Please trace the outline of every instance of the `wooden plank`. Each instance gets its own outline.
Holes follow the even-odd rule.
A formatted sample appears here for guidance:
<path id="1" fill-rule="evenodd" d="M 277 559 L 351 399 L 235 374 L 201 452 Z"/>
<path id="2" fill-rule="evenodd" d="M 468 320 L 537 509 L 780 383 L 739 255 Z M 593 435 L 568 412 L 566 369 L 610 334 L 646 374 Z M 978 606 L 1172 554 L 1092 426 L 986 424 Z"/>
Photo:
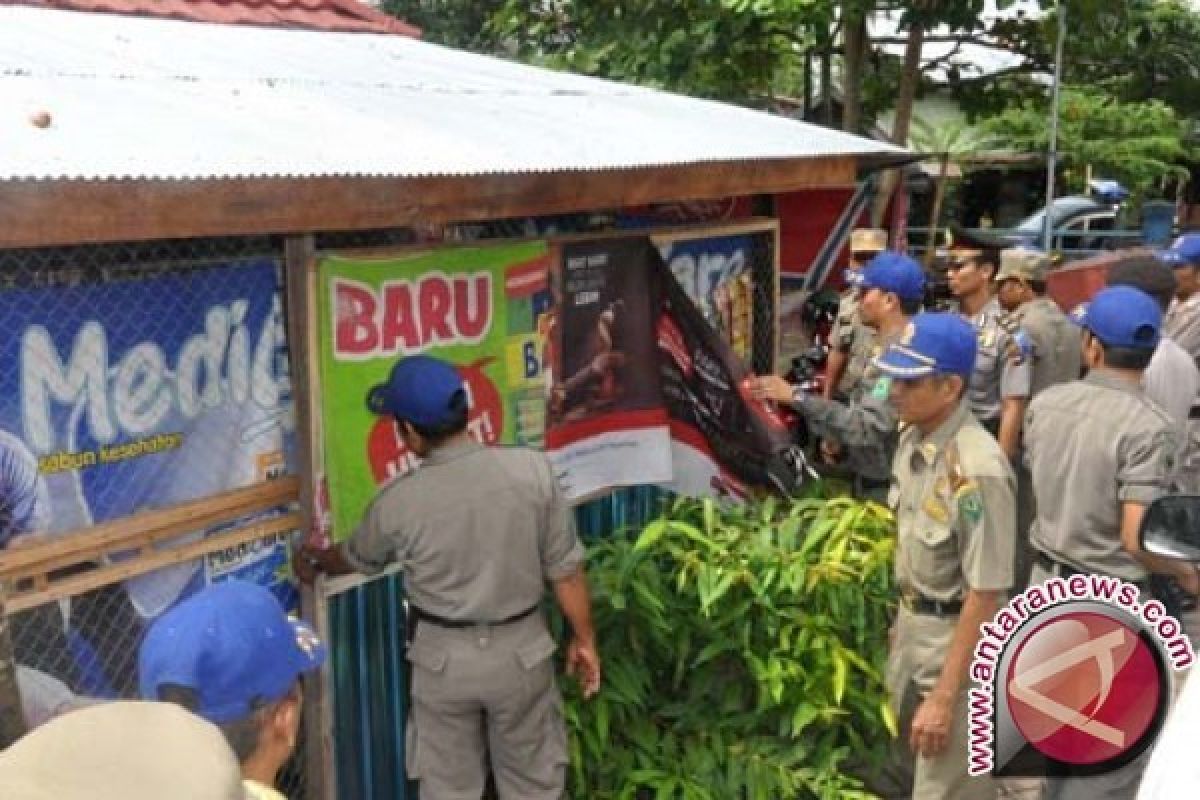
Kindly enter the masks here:
<path id="1" fill-rule="evenodd" d="M 0 248 L 205 236 L 377 229 L 428 223 L 498 219 L 606 208 L 620 208 L 674 200 L 706 199 L 853 185 L 858 164 L 853 156 L 844 157 L 726 162 L 580 172 L 500 174 L 479 176 L 234 178 L 181 181 L 149 180 L 91 181 L 82 180 L 18 181 L 0 184 Z"/>
<path id="2" fill-rule="evenodd" d="M 265 482 L 164 509 L 142 513 L 94 526 L 61 533 L 49 542 L 0 552 L 0 577 L 21 577 L 78 563 L 113 551 L 194 531 L 239 518 L 243 515 L 293 502 L 297 499 L 299 480 L 290 476 Z"/>
<path id="3" fill-rule="evenodd" d="M 297 433 L 297 454 L 299 473 L 302 477 L 299 488 L 300 539 L 315 531 L 316 485 L 321 471 L 319 351 L 315 243 L 312 235 L 290 236 L 285 243 L 286 306 L 289 352 Z M 335 800 L 336 762 L 333 737 L 332 690 L 332 666 L 328 659 L 316 676 L 304 682 L 306 708 L 304 773 L 307 796 L 314 799 Z M 330 641 L 330 630 L 322 596 L 310 586 L 300 585 L 301 612 L 322 639 Z"/>
<path id="4" fill-rule="evenodd" d="M 13 593 L 8 599 L 8 613 L 14 613 L 68 597 L 72 597 L 165 567 L 186 562 L 217 551 L 296 530 L 301 523 L 300 514 L 293 512 L 255 524 L 210 536 L 196 542 L 166 550 L 157 551 L 138 558 L 113 564 L 51 583 L 47 589 Z"/>

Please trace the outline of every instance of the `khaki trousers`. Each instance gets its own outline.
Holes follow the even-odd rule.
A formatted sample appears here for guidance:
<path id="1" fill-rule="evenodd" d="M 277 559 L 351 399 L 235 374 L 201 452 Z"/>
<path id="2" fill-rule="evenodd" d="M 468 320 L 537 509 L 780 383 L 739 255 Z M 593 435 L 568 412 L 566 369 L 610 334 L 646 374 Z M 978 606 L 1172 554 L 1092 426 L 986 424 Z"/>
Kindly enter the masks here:
<path id="1" fill-rule="evenodd" d="M 992 776 L 968 776 L 968 701 L 966 684 L 956 700 L 947 747 L 937 756 L 930 758 L 916 756 L 907 746 L 912 719 L 923 698 L 933 687 L 941 671 L 957 618 L 914 614 L 902 605 L 898 611 L 892 648 L 889 654 L 887 680 L 892 706 L 900 722 L 901 750 L 905 761 L 913 767 L 913 800 L 995 800 L 997 788 Z"/>
<path id="2" fill-rule="evenodd" d="M 504 626 L 452 629 L 421 621 L 407 655 L 412 671 L 412 703 L 406 736 L 406 759 L 409 777 L 418 780 L 422 800 L 479 800 L 483 793 L 489 758 L 499 800 L 560 800 L 564 794 L 568 755 L 561 697 L 555 681 L 553 655 L 555 644 L 540 613 Z"/>

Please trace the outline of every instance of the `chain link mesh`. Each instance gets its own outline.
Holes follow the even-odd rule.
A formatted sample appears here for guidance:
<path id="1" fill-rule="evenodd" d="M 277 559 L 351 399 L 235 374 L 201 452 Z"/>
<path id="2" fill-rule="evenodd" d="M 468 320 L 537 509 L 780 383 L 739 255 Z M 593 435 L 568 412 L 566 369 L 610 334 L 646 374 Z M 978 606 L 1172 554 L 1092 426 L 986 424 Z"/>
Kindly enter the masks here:
<path id="1" fill-rule="evenodd" d="M 5 495 L 0 514 L 0 546 L 13 548 L 97 523 L 201 498 L 282 474 L 288 469 L 279 416 L 245 417 L 250 405 L 290 417 L 286 352 L 282 335 L 281 237 L 215 238 L 0 251 L 0 302 L 13 334 L 2 350 L 4 397 L 0 399 L 0 466 Z M 281 540 L 271 540 L 162 569 L 8 614 L 20 689 L 28 721 L 35 725 L 83 703 L 137 696 L 137 652 L 145 631 L 158 615 L 208 581 L 235 575 L 268 584 L 286 564 L 264 557 Z M 49 586 L 67 578 L 84 581 L 91 572 L 133 556 L 97 554 L 97 558 L 50 572 Z M 281 787 L 292 800 L 305 798 L 303 744 L 281 776 Z M 281 580 L 271 587 L 283 599 L 295 594 Z M 203 538 L 202 530 L 185 535 L 173 545 Z M 14 586 L 17 596 L 31 588 L 29 578 Z"/>
<path id="2" fill-rule="evenodd" d="M 82 323 L 101 314 L 88 287 L 103 287 L 119 300 L 121 285 L 160 280 L 165 290 L 128 304 L 108 335 L 109 370 L 117 357 L 115 343 L 155 339 L 155 331 L 138 331 L 138 325 L 195 326 L 197 306 L 212 298 L 188 291 L 186 284 L 237 280 L 229 264 L 281 263 L 284 237 L 263 236 L 177 240 L 0 251 L 0 305 L 21 311 L 25 323 L 50 327 L 54 320 Z M 202 584 L 206 570 L 198 563 L 166 568 L 135 581 L 118 582 L 9 615 L 23 702 L 34 725 L 71 707 L 98 698 L 133 697 L 137 695 L 136 664 L 138 646 L 150 620 L 147 606 L 170 606 L 162 597 L 148 599 L 134 585 L 170 584 L 178 597 Z M 365 248 L 620 232 L 636 235 L 640 229 L 624 226 L 616 213 L 600 212 L 411 229 L 326 233 L 316 236 L 317 250 Z M 98 442 L 75 443 L 52 452 L 76 454 L 55 464 L 39 449 L 42 477 L 51 482 L 80 473 L 77 495 L 81 503 L 118 510 L 100 517 L 87 510 L 52 509 L 50 530 L 62 531 L 150 509 L 123 494 L 139 492 L 148 476 L 130 472 L 123 481 L 88 481 L 88 469 L 75 469 L 81 452 L 100 453 Z M 752 233 L 747 262 L 753 308 L 751 361 L 754 370 L 766 372 L 774 367 L 776 306 L 774 236 Z M 364 697 L 361 702 L 339 703 L 338 752 L 355 752 L 362 730 L 401 728 L 390 723 L 374 726 L 374 702 Z M 579 509 L 582 526 L 597 536 L 631 514 L 625 495 L 642 497 L 648 490 L 629 490 Z M 236 425 L 227 420 L 193 438 L 215 460 L 239 446 Z M 291 800 L 306 799 L 302 743 L 280 777 L 279 786 Z M 210 494 L 177 474 L 162 474 L 156 479 L 192 487 L 192 494 L 165 502 L 164 506 Z M 12 385 L 7 399 L 0 397 L 0 422 L 15 419 L 20 386 Z M 69 363 L 78 339 L 51 337 L 62 369 Z M 373 638 L 343 645 L 342 659 L 356 647 L 368 661 Z M 263 477 L 278 475 L 285 465 L 267 458 L 257 462 Z M 67 568 L 53 579 L 93 572 L 100 564 L 90 563 Z M 145 394 L 127 400 L 121 412 L 129 416 L 150 401 Z M 634 517 L 648 513 L 642 506 L 658 505 L 657 492 L 649 491 Z M 0 517 L 0 548 L 12 544 L 4 529 L 11 521 Z M 132 393 L 148 377 L 130 376 Z M 342 785 L 364 778 L 340 773 Z M 402 752 L 402 744 L 390 741 L 391 752 Z M 347 709 L 355 712 L 353 719 L 341 719 Z M 272 357 L 287 362 L 283 349 Z M 676 219 L 678 225 L 704 220 Z M 247 392 L 255 390 L 252 370 Z M 4 366 L 15 375 L 15 361 Z M 248 331 L 251 342 L 262 332 Z M 8 431 L 21 439 L 27 432 Z"/>

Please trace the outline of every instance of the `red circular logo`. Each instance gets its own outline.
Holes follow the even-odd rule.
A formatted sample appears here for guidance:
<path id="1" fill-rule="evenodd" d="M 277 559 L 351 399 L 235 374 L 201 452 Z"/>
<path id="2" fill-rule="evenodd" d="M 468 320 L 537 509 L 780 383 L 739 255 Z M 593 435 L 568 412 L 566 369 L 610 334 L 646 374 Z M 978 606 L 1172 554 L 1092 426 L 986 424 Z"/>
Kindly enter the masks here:
<path id="1" fill-rule="evenodd" d="M 1005 683 L 1012 719 L 1024 738 L 1045 756 L 1071 765 L 1095 765 L 1118 758 L 1143 742 L 1156 722 L 1162 703 L 1161 662 L 1145 639 L 1123 621 L 1102 613 L 1083 611 L 1063 614 L 1038 626 L 1021 643 L 1009 667 Z"/>

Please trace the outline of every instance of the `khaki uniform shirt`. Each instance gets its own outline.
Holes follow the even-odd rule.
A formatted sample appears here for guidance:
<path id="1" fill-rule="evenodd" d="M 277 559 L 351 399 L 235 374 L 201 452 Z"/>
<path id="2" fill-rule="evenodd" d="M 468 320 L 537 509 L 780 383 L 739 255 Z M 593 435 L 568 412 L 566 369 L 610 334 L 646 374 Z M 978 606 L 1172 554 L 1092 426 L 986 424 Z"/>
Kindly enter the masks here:
<path id="1" fill-rule="evenodd" d="M 251 780 L 244 780 L 243 784 L 246 794 L 247 800 L 287 800 L 286 796 L 273 788 Z"/>
<path id="2" fill-rule="evenodd" d="M 1177 299 L 1173 300 L 1164 319 L 1163 332 L 1170 337 L 1185 350 L 1200 364 L 1200 292 L 1181 302 Z"/>
<path id="3" fill-rule="evenodd" d="M 978 344 L 975 368 L 968 384 L 967 396 L 972 410 L 982 423 L 995 423 L 1000 419 L 1003 397 L 1026 397 L 1030 395 L 1032 372 L 1028 349 L 1028 336 L 1004 313 L 996 299 L 992 298 L 979 314 L 969 320 L 976 326 Z"/>
<path id="4" fill-rule="evenodd" d="M 1056 560 L 1074 567 L 1133 581 L 1145 579 L 1146 571 L 1123 547 L 1119 538 L 1123 502 L 1147 505 L 1164 493 L 1174 478 L 1176 447 L 1174 427 L 1167 414 L 1147 399 L 1138 386 L 1104 371 L 1093 371 L 1086 379 L 1051 387 L 1032 400 L 1025 417 L 1025 458 L 1031 472 L 1036 501 L 1036 516 L 1029 535 L 1033 546 Z"/>
<path id="5" fill-rule="evenodd" d="M 897 520 L 896 574 L 901 591 L 913 591 L 935 601 L 952 602 L 963 598 L 968 590 L 999 591 L 1012 587 L 1015 540 L 1015 476 L 1000 446 L 973 416 L 965 402 L 936 430 L 924 437 L 914 426 L 907 426 L 900 436 L 893 464 L 893 486 L 888 498 Z"/>
<path id="6" fill-rule="evenodd" d="M 375 573 L 394 561 L 401 564 L 408 596 L 419 609 L 450 619 L 486 621 L 508 618 L 530 608 L 543 599 L 546 582 L 571 576 L 583 564 L 584 552 L 550 464 L 541 453 L 523 448 L 485 447 L 472 442 L 434 450 L 417 469 L 391 482 L 378 493 L 344 550 L 348 561 L 365 574 Z"/>
<path id="7" fill-rule="evenodd" d="M 885 376 L 868 360 L 848 403 L 829 400 L 797 390 L 793 395 L 792 407 L 804 416 L 814 434 L 838 442 L 845 450 L 847 468 L 868 480 L 888 481 L 897 435 L 897 420 L 894 408 L 889 401 L 890 379 Z M 874 349 L 873 357 L 898 336 L 880 339 Z"/>
<path id="8" fill-rule="evenodd" d="M 852 396 L 859 390 L 871 361 L 877 353 L 877 335 L 875 330 L 864 323 L 861 318 L 857 293 L 853 288 L 842 293 L 833 335 L 834 348 L 847 355 L 846 368 L 836 388 L 842 395 Z"/>
<path id="9" fill-rule="evenodd" d="M 1081 372 L 1081 331 L 1062 311 L 1054 301 L 1047 297 L 1038 297 L 1014 311 L 1013 317 L 1028 334 L 1032 342 L 1030 397 L 1035 396 L 1050 386 L 1079 379 Z"/>

